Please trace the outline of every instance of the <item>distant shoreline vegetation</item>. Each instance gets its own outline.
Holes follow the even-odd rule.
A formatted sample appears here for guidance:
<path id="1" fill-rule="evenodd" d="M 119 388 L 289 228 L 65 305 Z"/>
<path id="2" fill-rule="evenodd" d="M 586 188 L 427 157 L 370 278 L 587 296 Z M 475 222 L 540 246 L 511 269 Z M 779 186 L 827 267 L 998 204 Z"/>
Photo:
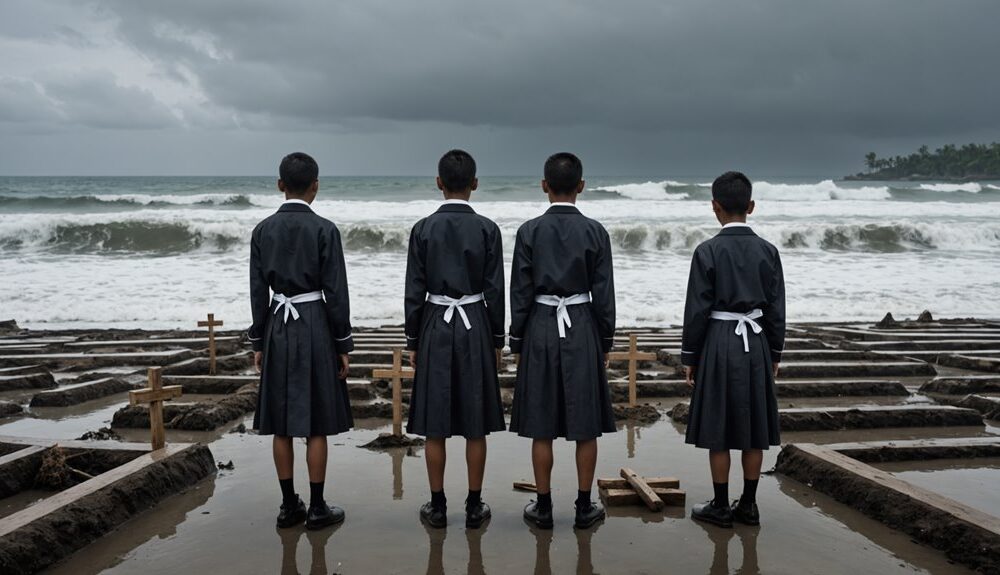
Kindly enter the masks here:
<path id="1" fill-rule="evenodd" d="M 931 152 L 926 145 L 920 147 L 917 152 L 910 155 L 880 158 L 873 151 L 865 155 L 865 164 L 867 171 L 844 177 L 847 180 L 932 180 L 965 181 L 1000 179 L 1000 143 L 995 142 L 990 144 L 967 144 L 960 147 L 950 144 L 937 149 Z"/>

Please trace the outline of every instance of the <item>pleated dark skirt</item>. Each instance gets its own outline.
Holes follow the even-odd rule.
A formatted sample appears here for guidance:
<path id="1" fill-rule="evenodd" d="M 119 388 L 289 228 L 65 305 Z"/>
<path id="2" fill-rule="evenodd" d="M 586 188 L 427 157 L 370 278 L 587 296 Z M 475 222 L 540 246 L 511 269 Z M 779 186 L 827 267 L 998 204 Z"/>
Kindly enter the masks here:
<path id="1" fill-rule="evenodd" d="M 407 429 L 409 433 L 435 438 L 462 436 L 466 438 L 483 438 L 491 432 L 505 430 L 506 426 L 503 412 L 493 339 L 485 306 L 481 302 L 464 306 L 472 328 L 468 331 L 456 309 L 450 324 L 443 320 L 446 307 L 427 303 L 424 310 L 417 355 L 417 365 L 411 397 Z"/>
<path id="2" fill-rule="evenodd" d="M 749 331 L 749 352 L 744 351 L 742 338 L 734 333 L 736 321 L 711 320 L 699 363 L 697 368 L 686 435 L 686 442 L 710 450 L 768 449 L 771 445 L 780 445 L 779 419 L 770 349 L 766 337 Z"/>
<path id="3" fill-rule="evenodd" d="M 323 301 L 294 304 L 300 315 L 296 321 L 291 316 L 285 324 L 283 311 L 269 318 L 265 336 L 259 400 L 253 426 L 260 434 L 299 437 L 335 435 L 349 430 L 353 423 L 346 382 L 338 377 L 338 364 Z"/>
<path id="4" fill-rule="evenodd" d="M 521 436 L 539 439 L 551 439 L 562 437 L 572 441 L 590 440 L 616 430 L 610 391 L 598 332 L 588 304 L 569 306 L 568 310 L 572 324 L 563 340 L 559 337 L 555 307 L 536 304 L 528 320 L 517 374 L 510 430 Z"/>

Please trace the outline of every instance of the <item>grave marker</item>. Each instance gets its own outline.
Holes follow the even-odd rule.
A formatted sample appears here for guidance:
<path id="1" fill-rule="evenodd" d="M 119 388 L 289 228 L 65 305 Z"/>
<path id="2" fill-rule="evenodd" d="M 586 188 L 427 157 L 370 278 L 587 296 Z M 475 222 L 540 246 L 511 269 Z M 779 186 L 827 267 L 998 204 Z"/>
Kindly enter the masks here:
<path id="1" fill-rule="evenodd" d="M 628 361 L 628 377 L 629 405 L 634 407 L 637 403 L 637 362 L 641 360 L 649 361 L 658 359 L 656 353 L 648 352 L 638 352 L 637 334 L 632 333 L 629 337 L 629 352 L 612 352 L 608 354 L 609 361 Z"/>
<path id="2" fill-rule="evenodd" d="M 414 379 L 414 369 L 404 369 L 402 365 L 402 350 L 397 348 L 393 350 L 393 365 L 392 369 L 374 369 L 372 372 L 372 379 L 387 379 L 391 381 L 392 389 L 393 435 L 399 437 L 403 436 L 402 429 L 402 379 Z"/>
<path id="3" fill-rule="evenodd" d="M 165 433 L 163 417 L 163 401 L 182 396 L 182 387 L 175 385 L 163 387 L 160 368 L 156 367 L 148 370 L 149 388 L 129 392 L 130 405 L 135 406 L 141 403 L 149 403 L 149 416 L 151 432 L 151 444 L 154 451 L 163 448 L 165 444 Z"/>
<path id="4" fill-rule="evenodd" d="M 208 327 L 208 338 L 210 363 L 209 370 L 210 375 L 215 375 L 216 371 L 216 345 L 214 328 L 223 325 L 223 321 L 221 320 L 216 321 L 212 312 L 207 315 L 207 321 L 198 321 L 198 327 Z"/>

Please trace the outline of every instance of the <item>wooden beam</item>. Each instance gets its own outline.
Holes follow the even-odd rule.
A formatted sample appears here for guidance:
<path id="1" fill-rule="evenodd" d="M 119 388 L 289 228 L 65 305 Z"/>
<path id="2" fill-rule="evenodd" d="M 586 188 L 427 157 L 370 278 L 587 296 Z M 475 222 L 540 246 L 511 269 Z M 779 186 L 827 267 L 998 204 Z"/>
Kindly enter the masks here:
<path id="1" fill-rule="evenodd" d="M 638 347 L 637 334 L 631 333 L 629 336 L 629 348 L 628 352 L 613 352 L 608 354 L 609 361 L 628 361 L 628 377 L 629 405 L 634 407 L 637 403 L 637 365 L 639 360 L 650 361 L 657 359 L 657 354 L 650 352 L 639 352 Z"/>
<path id="2" fill-rule="evenodd" d="M 624 506 L 641 505 L 645 503 L 636 491 L 630 488 L 626 489 L 619 489 L 599 488 L 599 495 L 606 505 L 611 506 Z M 654 488 L 653 491 L 659 499 L 664 505 L 682 507 L 686 504 L 686 492 L 682 490 L 674 488 Z"/>
<path id="3" fill-rule="evenodd" d="M 663 502 L 652 488 L 634 471 L 629 468 L 621 468 L 620 473 L 623 478 L 628 482 L 642 500 L 651 510 L 656 511 L 662 510 L 664 506 Z"/>
<path id="4" fill-rule="evenodd" d="M 669 477 L 646 477 L 642 479 L 653 489 L 662 488 L 679 488 L 680 482 L 677 478 Z M 615 489 L 632 489 L 627 480 L 619 478 L 606 478 L 597 480 L 598 488 Z"/>
<path id="5" fill-rule="evenodd" d="M 372 379 L 387 379 L 391 381 L 392 389 L 393 431 L 393 435 L 399 437 L 403 436 L 402 429 L 402 379 L 413 379 L 415 375 L 414 369 L 404 369 L 402 365 L 402 350 L 398 348 L 393 350 L 393 365 L 392 369 L 374 369 L 372 372 Z"/>
<path id="6" fill-rule="evenodd" d="M 174 399 L 182 396 L 182 386 L 178 385 L 173 385 L 169 386 L 165 386 L 158 390 L 148 389 L 133 390 L 129 391 L 130 405 L 148 404 L 154 401 L 162 401 Z"/>

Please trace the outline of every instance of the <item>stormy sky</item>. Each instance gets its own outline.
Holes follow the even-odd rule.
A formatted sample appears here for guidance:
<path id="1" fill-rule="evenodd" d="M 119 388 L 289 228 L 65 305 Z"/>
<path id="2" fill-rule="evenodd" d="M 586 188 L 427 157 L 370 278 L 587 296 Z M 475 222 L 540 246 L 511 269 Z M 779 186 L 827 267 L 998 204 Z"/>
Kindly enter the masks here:
<path id="1" fill-rule="evenodd" d="M 429 174 L 444 149 L 461 146 L 476 154 L 483 175 L 535 175 L 547 154 L 563 149 L 579 152 L 590 175 L 696 176 L 734 168 L 761 175 L 836 176 L 860 170 L 864 152 L 904 153 L 924 144 L 1000 141 L 999 3 L 995 0 L 621 0 L 505 0 L 501 2 L 458 0 L 211 0 L 3 0 L 0 9 L 0 175 L 270 175 L 282 153 L 299 149 L 315 154 L 326 175 Z"/>

